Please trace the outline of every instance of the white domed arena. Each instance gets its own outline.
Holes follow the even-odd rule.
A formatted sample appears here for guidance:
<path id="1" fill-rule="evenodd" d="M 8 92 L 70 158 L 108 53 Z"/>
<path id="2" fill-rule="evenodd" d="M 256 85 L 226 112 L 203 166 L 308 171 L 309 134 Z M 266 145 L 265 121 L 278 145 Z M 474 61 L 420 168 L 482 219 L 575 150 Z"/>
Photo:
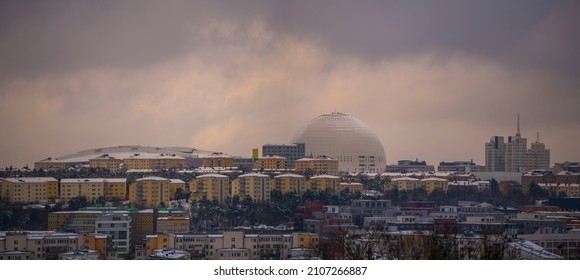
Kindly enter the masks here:
<path id="1" fill-rule="evenodd" d="M 356 118 L 344 113 L 332 112 L 334 113 L 320 115 L 307 123 L 300 129 L 295 134 L 290 143 L 305 143 L 305 152 L 307 156 L 318 156 L 325 155 L 339 160 L 339 171 L 350 173 L 376 173 L 383 172 L 386 166 L 386 159 L 384 150 L 381 142 L 375 132 L 369 128 L 366 124 Z"/>

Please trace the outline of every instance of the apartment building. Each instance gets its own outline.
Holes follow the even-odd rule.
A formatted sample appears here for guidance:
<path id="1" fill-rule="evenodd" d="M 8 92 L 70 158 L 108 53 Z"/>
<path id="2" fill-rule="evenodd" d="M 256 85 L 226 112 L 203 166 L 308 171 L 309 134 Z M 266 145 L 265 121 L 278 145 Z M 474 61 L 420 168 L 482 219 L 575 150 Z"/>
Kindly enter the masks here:
<path id="1" fill-rule="evenodd" d="M 271 189 L 270 176 L 268 175 L 256 173 L 249 173 L 240 176 L 232 182 L 232 196 L 237 195 L 242 198 L 247 196 L 251 198 L 254 202 L 270 202 L 270 197 Z"/>
<path id="2" fill-rule="evenodd" d="M 91 168 L 100 169 L 104 169 L 109 171 L 113 173 L 116 173 L 120 171 L 123 161 L 122 159 L 117 158 L 113 157 L 108 154 L 104 154 L 96 158 L 89 159 L 89 164 Z"/>
<path id="3" fill-rule="evenodd" d="M 142 153 L 144 154 L 137 153 L 123 159 L 124 167 L 129 170 L 134 169 L 148 169 L 155 170 L 176 169 L 180 169 L 184 168 L 185 164 L 185 158 L 178 156 L 174 154 L 162 154 Z"/>
<path id="4" fill-rule="evenodd" d="M 256 160 L 255 167 L 254 169 L 260 171 L 267 171 L 286 170 L 287 168 L 287 158 L 280 156 L 271 155 L 267 155 Z"/>
<path id="5" fill-rule="evenodd" d="M 104 259 L 108 258 L 110 251 L 112 251 L 112 241 L 111 237 L 105 234 L 100 234 L 93 233 L 81 235 L 81 247 L 91 250 L 95 250 L 98 252 L 100 259 Z"/>
<path id="6" fill-rule="evenodd" d="M 170 209 L 162 210 L 152 209 L 138 210 L 133 208 L 129 209 L 122 209 L 102 207 L 90 208 L 75 211 L 62 211 L 49 213 L 48 218 L 48 226 L 49 230 L 75 232 L 83 234 L 95 233 L 95 225 L 98 217 L 108 213 L 114 213 L 129 214 L 131 217 L 131 232 L 133 237 L 131 241 L 131 246 L 141 246 L 146 235 L 153 234 L 157 232 L 158 217 L 184 216 L 186 214 L 181 210 Z M 89 248 L 98 250 L 98 248 Z"/>
<path id="7" fill-rule="evenodd" d="M 331 175 L 316 175 L 318 176 L 313 176 L 306 182 L 307 188 L 313 191 L 324 191 L 328 190 L 332 192 L 336 192 L 339 187 L 340 183 L 340 177 Z"/>
<path id="8" fill-rule="evenodd" d="M 266 144 L 262 146 L 262 154 L 265 158 L 265 156 L 279 156 L 287 158 L 288 161 L 286 166 L 290 169 L 294 168 L 295 161 L 305 156 L 305 143 L 296 143 L 294 144 Z"/>
<path id="9" fill-rule="evenodd" d="M 226 231 L 218 234 L 159 234 L 147 236 L 147 254 L 157 249 L 164 248 L 174 249 L 192 252 L 191 259 L 228 260 L 249 260 L 272 259 L 290 259 L 290 249 L 295 247 L 318 248 L 319 237 L 315 234 L 305 233 L 245 233 L 241 231 Z"/>
<path id="10" fill-rule="evenodd" d="M 130 202 L 143 207 L 155 208 L 163 204 L 168 207 L 170 201 L 176 192 L 171 192 L 170 184 L 171 180 L 164 178 L 151 176 L 135 180 L 129 187 L 129 200 Z M 173 189 L 177 189 L 176 185 Z"/>
<path id="11" fill-rule="evenodd" d="M 174 215 L 170 216 L 162 216 L 157 218 L 156 225 L 156 233 L 185 233 L 189 232 L 190 228 L 190 218 L 186 215 Z"/>
<path id="12" fill-rule="evenodd" d="M 206 199 L 211 200 L 216 200 L 221 204 L 225 203 L 226 198 L 231 195 L 231 189 L 230 180 L 228 176 L 224 175 L 211 173 L 199 176 L 194 179 L 190 181 L 189 186 L 190 184 L 191 199 L 194 200 Z"/>
<path id="13" fill-rule="evenodd" d="M 552 196 L 560 196 L 564 193 L 566 197 L 580 197 L 580 184 L 559 184 L 541 183 L 537 185 L 542 189 L 547 190 L 551 197 Z"/>
<path id="14" fill-rule="evenodd" d="M 271 181 L 272 186 L 271 189 L 275 189 L 280 191 L 285 194 L 286 193 L 294 192 L 295 193 L 304 193 L 306 190 L 306 179 L 304 176 L 295 174 L 281 174 L 283 175 L 278 175 L 274 177 Z"/>
<path id="15" fill-rule="evenodd" d="M 51 231 L 38 231 L 22 232 L 0 232 L 0 260 L 4 259 L 39 260 L 54 260 L 58 259 L 59 254 L 80 249 L 81 244 L 79 235 L 75 233 L 63 233 Z"/>
<path id="16" fill-rule="evenodd" d="M 343 192 L 341 191 L 347 190 L 352 193 L 358 192 L 362 193 L 364 190 L 364 188 L 363 184 L 356 182 L 341 182 L 336 188 L 336 192 Z"/>
<path id="17" fill-rule="evenodd" d="M 396 188 L 400 191 L 409 191 L 414 190 L 420 187 L 421 187 L 421 182 L 420 180 L 416 178 L 406 177 L 401 177 L 397 178 L 391 179 L 389 183 L 385 184 L 384 189 L 385 191 L 389 191 L 394 189 L 395 188 Z"/>
<path id="18" fill-rule="evenodd" d="M 234 160 L 232 156 L 221 153 L 213 153 L 211 154 L 203 157 L 202 160 L 202 167 L 209 168 L 230 168 L 235 167 Z"/>
<path id="19" fill-rule="evenodd" d="M 43 170 L 49 171 L 54 170 L 63 170 L 71 166 L 70 165 L 70 164 L 65 161 L 50 157 L 43 160 L 34 163 L 34 168 L 38 170 L 42 169 Z"/>
<path id="20" fill-rule="evenodd" d="M 420 180 L 420 184 L 429 194 L 433 192 L 436 189 L 447 191 L 449 183 L 448 180 L 435 177 L 430 177 L 432 178 L 427 178 Z"/>
<path id="21" fill-rule="evenodd" d="M 58 181 L 57 179 L 50 177 L 20 177 L 18 178 L 7 178 L 2 180 L 0 191 L 0 195 L 3 200 L 9 203 L 24 203 L 45 202 L 59 198 Z"/>
<path id="22" fill-rule="evenodd" d="M 131 241 L 131 216 L 127 213 L 108 213 L 99 216 L 96 221 L 95 225 L 96 233 L 106 235 L 111 238 L 113 251 L 116 252 L 117 258 L 122 259 L 126 258 L 129 254 Z"/>
<path id="23" fill-rule="evenodd" d="M 339 165 L 338 160 L 327 156 L 322 155 L 315 158 L 303 158 L 296 160 L 294 164 L 294 168 L 295 172 L 303 174 L 307 173 L 318 174 L 338 175 Z"/>

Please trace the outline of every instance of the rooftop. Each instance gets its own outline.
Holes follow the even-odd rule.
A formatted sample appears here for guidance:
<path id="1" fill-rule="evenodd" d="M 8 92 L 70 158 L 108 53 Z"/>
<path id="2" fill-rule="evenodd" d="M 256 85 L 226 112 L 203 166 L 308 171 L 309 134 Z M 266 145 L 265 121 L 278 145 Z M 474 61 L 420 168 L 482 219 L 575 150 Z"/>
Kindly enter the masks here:
<path id="1" fill-rule="evenodd" d="M 58 181 L 58 180 L 52 177 L 20 177 L 16 178 L 6 178 L 2 180 L 14 183 L 40 183 L 53 182 Z"/>
<path id="2" fill-rule="evenodd" d="M 112 182 L 113 183 L 124 183 L 128 180 L 125 178 L 70 178 L 68 179 L 61 179 L 61 183 L 81 183 L 85 182 L 98 183 Z"/>
<path id="3" fill-rule="evenodd" d="M 149 176 L 145 177 L 135 180 L 136 182 L 145 181 L 169 181 L 170 179 L 154 176 Z"/>

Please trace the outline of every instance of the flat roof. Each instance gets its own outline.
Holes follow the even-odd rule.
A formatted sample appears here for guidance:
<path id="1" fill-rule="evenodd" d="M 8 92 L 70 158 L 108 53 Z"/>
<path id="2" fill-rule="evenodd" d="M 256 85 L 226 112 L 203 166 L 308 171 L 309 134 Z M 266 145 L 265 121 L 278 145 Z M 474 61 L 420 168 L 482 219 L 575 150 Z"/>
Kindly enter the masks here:
<path id="1" fill-rule="evenodd" d="M 41 183 L 58 181 L 58 180 L 52 177 L 20 177 L 16 178 L 6 178 L 2 180 L 10 182 L 15 183 Z"/>
<path id="2" fill-rule="evenodd" d="M 93 182 L 97 183 L 112 182 L 116 182 L 120 183 L 125 182 L 128 180 L 125 178 L 69 178 L 65 179 L 61 179 L 61 183 L 74 183 Z"/>

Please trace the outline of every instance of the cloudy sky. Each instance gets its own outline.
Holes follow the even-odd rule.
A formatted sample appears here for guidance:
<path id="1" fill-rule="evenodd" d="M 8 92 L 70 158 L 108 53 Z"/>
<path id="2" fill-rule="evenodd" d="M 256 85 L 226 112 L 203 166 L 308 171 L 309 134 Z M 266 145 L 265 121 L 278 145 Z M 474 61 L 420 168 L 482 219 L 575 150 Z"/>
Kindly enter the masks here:
<path id="1" fill-rule="evenodd" d="M 514 135 L 516 128 L 516 115 L 520 111 L 522 133 L 531 143 L 539 130 L 542 140 L 552 152 L 552 162 L 580 160 L 580 19 L 580 1 L 534 0 L 484 1 L 87 1 L 1 1 L 0 9 L 0 166 L 29 164 L 49 156 L 56 157 L 91 148 L 124 145 L 185 146 L 246 156 L 265 143 L 287 143 L 304 123 L 320 114 L 338 111 L 350 114 L 366 123 L 376 131 L 384 146 L 389 164 L 400 159 L 423 159 L 432 164 L 444 161 L 473 159 L 476 163 L 484 164 L 484 144 L 493 135 Z"/>

